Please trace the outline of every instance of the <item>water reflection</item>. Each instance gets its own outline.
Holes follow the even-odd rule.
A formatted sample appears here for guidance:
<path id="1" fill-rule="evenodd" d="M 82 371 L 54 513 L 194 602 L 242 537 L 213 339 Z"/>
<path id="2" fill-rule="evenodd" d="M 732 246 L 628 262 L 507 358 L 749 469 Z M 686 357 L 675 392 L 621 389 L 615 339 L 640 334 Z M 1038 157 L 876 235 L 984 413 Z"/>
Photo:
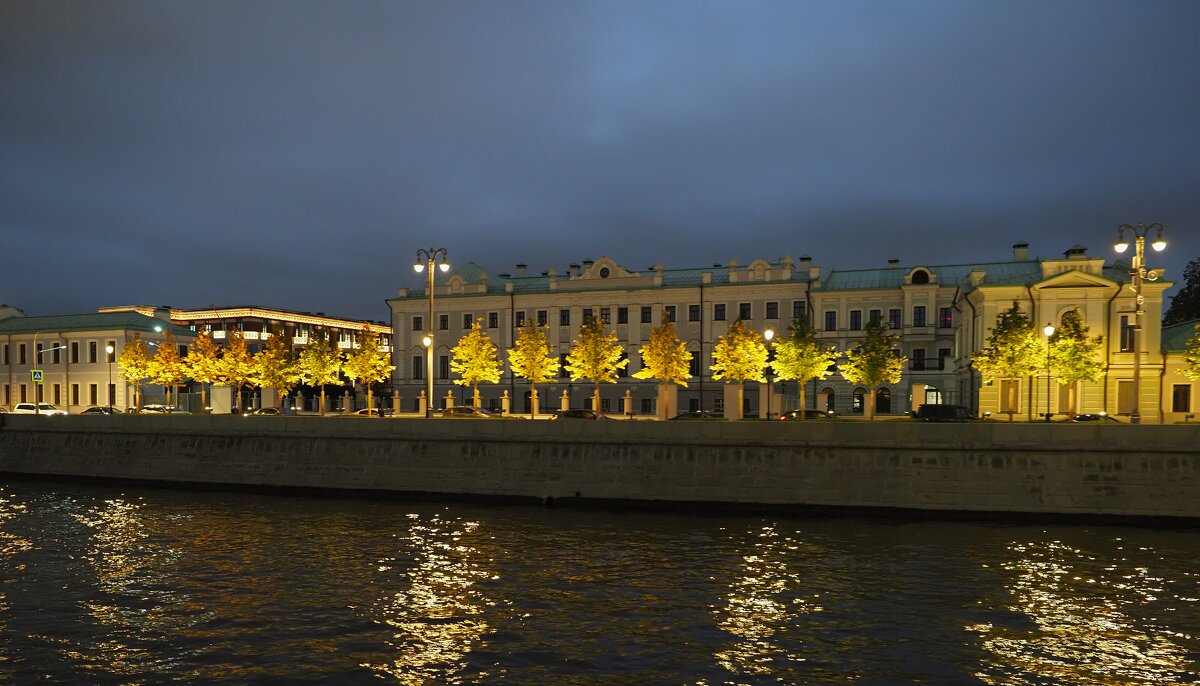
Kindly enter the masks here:
<path id="1" fill-rule="evenodd" d="M 719 665 L 733 675 L 779 675 L 804 658 L 787 650 L 781 640 L 798 615 L 822 612 L 822 607 L 807 599 L 790 596 L 799 585 L 797 576 L 788 567 L 788 557 L 795 555 L 798 545 L 793 539 L 781 536 L 772 525 L 750 532 L 751 540 L 749 549 L 742 554 L 737 577 L 732 582 L 724 604 L 713 609 L 718 627 L 737 639 L 733 643 L 717 651 L 714 656 Z"/>
<path id="2" fill-rule="evenodd" d="M 479 522 L 409 514 L 409 531 L 398 535 L 400 548 L 396 555 L 379 561 L 377 583 L 383 589 L 400 585 L 404 589 L 382 596 L 372 608 L 372 620 L 394 630 L 389 644 L 395 653 L 390 662 L 362 665 L 407 686 L 430 683 L 481 683 L 489 674 L 483 671 L 468 672 L 468 654 L 484 644 L 486 636 L 494 631 L 484 617 L 485 609 L 495 604 L 477 586 L 480 581 L 494 578 L 486 569 L 492 562 L 466 541 L 479 530 Z"/>
<path id="3" fill-rule="evenodd" d="M 25 504 L 17 501 L 7 494 L 0 494 L 0 567 L 6 570 L 23 571 L 23 565 L 13 569 L 9 561 L 14 555 L 31 549 L 32 543 L 27 539 L 12 533 L 8 530 L 12 521 L 24 515 L 27 509 Z M 6 668 L 13 656 L 9 652 L 7 641 L 0 641 L 0 676 L 7 684 L 12 676 Z M 9 615 L 9 604 L 3 585 L 0 585 L 0 633 L 7 633 L 6 619 Z M 0 582 L 8 582 L 9 578 L 2 578 Z"/>
<path id="4" fill-rule="evenodd" d="M 1193 681 L 1197 670 L 1187 651 L 1173 639 L 1192 641 L 1197 637 L 1161 629 L 1153 618 L 1143 622 L 1136 618 L 1155 609 L 1154 605 L 1171 591 L 1164 580 L 1153 575 L 1148 567 L 1130 561 L 1125 556 L 1105 562 L 1085 551 L 1057 541 L 1009 544 L 1009 552 L 1016 557 L 1001 564 L 1001 568 L 1014 576 L 1009 583 L 1010 601 L 999 603 L 1017 614 L 1011 623 L 987 623 L 966 627 L 980 634 L 986 654 L 977 676 L 987 684 L 1021 685 L 1067 683 L 1082 686 L 1109 686 L 1115 684 L 1178 684 Z M 1171 608 L 1196 599 L 1178 596 L 1169 598 Z M 1140 553 L 1154 554 L 1143 548 Z"/>
<path id="5" fill-rule="evenodd" d="M 98 592 L 81 601 L 86 612 L 104 632 L 94 640 L 72 647 L 68 642 L 63 649 L 66 655 L 88 670 L 127 676 L 143 675 L 147 672 L 168 671 L 185 656 L 164 657 L 157 648 L 164 637 L 190 624 L 176 609 L 186 600 L 177 589 L 172 569 L 180 554 L 168 545 L 160 545 L 153 539 L 142 504 L 121 499 L 110 499 L 72 514 L 74 519 L 92 531 L 90 545 L 81 555 L 93 572 Z"/>

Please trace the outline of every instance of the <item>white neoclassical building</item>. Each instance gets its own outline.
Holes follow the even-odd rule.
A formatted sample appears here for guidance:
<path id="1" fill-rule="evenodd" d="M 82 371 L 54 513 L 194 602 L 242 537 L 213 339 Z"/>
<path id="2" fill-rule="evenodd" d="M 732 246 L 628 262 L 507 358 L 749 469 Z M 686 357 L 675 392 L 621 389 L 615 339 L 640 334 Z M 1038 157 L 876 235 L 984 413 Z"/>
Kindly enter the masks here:
<path id="1" fill-rule="evenodd" d="M 407 410 L 415 409 L 430 372 L 434 373 L 435 407 L 470 401 L 450 377 L 451 350 L 477 318 L 502 351 L 512 346 L 514 332 L 527 318 L 548 326 L 551 347 L 563 360 L 585 319 L 596 317 L 614 329 L 630 361 L 618 382 L 601 386 L 602 411 L 655 413 L 656 384 L 631 377 L 641 366 L 638 351 L 664 316 L 675 319 L 677 333 L 694 356 L 688 388 L 679 390 L 679 409 L 725 410 L 724 384 L 711 380 L 712 346 L 738 318 L 760 332 L 769 328 L 784 335 L 793 317 L 807 318 L 821 337 L 842 350 L 853 349 L 872 317 L 885 322 L 900 338 L 900 349 L 909 360 L 899 383 L 878 389 L 877 413 L 903 414 L 924 402 L 962 403 L 981 413 L 1002 411 L 998 384 L 983 382 L 970 364 L 971 355 L 983 348 L 999 313 L 1016 302 L 1037 324 L 1057 323 L 1067 309 L 1079 309 L 1092 333 L 1106 336 L 1105 375 L 1099 382 L 1082 384 L 1072 393 L 1050 378 L 1050 411 L 1061 414 L 1073 401 L 1075 411 L 1128 414 L 1132 406 L 1132 313 L 1134 308 L 1128 264 L 1090 256 L 1078 245 L 1053 258 L 1031 258 L 1026 243 L 1017 243 L 1004 259 L 961 264 L 902 264 L 896 259 L 881 268 L 821 271 L 808 257 L 756 260 L 743 266 L 733 261 L 708 267 L 666 269 L 661 263 L 640 270 L 605 257 L 531 275 L 522 264 L 510 273 L 491 273 L 470 262 L 436 278 L 434 322 L 429 321 L 426 289 L 401 289 L 389 302 L 394 333 L 393 382 Z M 1144 284 L 1145 307 L 1141 373 L 1141 412 L 1146 421 L 1162 420 L 1159 407 L 1162 367 L 1159 323 L 1166 280 Z M 864 389 L 849 384 L 836 373 L 825 380 L 810 382 L 806 390 L 807 405 L 848 415 L 862 411 Z M 795 382 L 748 383 L 744 411 L 753 416 L 797 408 L 799 394 Z M 542 411 L 584 405 L 592 389 L 571 381 L 562 365 L 557 382 L 540 390 Z M 484 406 L 498 407 L 506 390 L 514 412 L 528 411 L 529 386 L 506 370 L 500 384 L 481 387 Z M 1019 384 L 1017 413 L 1028 419 L 1046 410 L 1045 376 L 1005 382 Z M 424 335 L 434 336 L 434 369 L 426 370 Z"/>

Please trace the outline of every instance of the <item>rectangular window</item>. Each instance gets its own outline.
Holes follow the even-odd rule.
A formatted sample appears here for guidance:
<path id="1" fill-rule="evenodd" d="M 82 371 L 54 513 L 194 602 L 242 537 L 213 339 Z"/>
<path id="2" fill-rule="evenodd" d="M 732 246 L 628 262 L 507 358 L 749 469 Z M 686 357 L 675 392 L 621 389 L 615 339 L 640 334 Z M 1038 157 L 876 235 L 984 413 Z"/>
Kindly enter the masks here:
<path id="1" fill-rule="evenodd" d="M 1190 412 L 1190 404 L 1191 384 L 1174 384 L 1172 390 L 1172 412 Z"/>
<path id="2" fill-rule="evenodd" d="M 713 319 L 715 321 L 725 321 L 726 317 L 726 304 L 714 304 Z"/>
<path id="3" fill-rule="evenodd" d="M 913 311 L 913 327 L 926 327 L 926 306 L 914 306 Z"/>
<path id="4" fill-rule="evenodd" d="M 922 348 L 912 349 L 912 364 L 911 369 L 919 371 L 926 369 L 926 350 Z"/>
<path id="5" fill-rule="evenodd" d="M 450 375 L 450 357 L 447 355 L 439 355 L 439 378 L 444 379 L 448 379 Z"/>
<path id="6" fill-rule="evenodd" d="M 56 365 L 61 363 L 60 354 L 61 348 L 56 346 L 52 352 L 52 363 Z"/>
<path id="7" fill-rule="evenodd" d="M 701 316 L 700 309 L 700 305 L 695 304 L 688 306 L 688 320 L 692 322 L 700 321 Z"/>
<path id="8" fill-rule="evenodd" d="M 723 397 L 719 396 L 714 398 L 713 405 L 713 409 L 714 413 L 719 415 L 724 413 L 724 401 Z"/>
<path id="9" fill-rule="evenodd" d="M 628 307 L 619 307 L 617 315 L 618 319 L 617 324 L 628 324 Z"/>
<path id="10" fill-rule="evenodd" d="M 5 344 L 3 347 L 3 364 L 7 366 L 10 364 L 9 353 L 9 345 Z"/>
<path id="11" fill-rule="evenodd" d="M 807 303 L 803 300 L 793 300 L 792 316 L 796 319 L 805 319 L 807 314 Z"/>
<path id="12" fill-rule="evenodd" d="M 26 384 L 22 383 L 19 387 L 20 388 L 19 397 L 19 402 L 27 402 L 27 388 Z"/>
<path id="13" fill-rule="evenodd" d="M 938 328 L 952 328 L 953 323 L 952 314 L 952 308 L 948 307 L 939 308 L 939 317 Z"/>
<path id="14" fill-rule="evenodd" d="M 544 326 L 548 324 L 548 310 L 539 310 L 537 313 L 537 324 Z"/>
<path id="15" fill-rule="evenodd" d="M 439 326 L 439 330 L 449 330 L 449 314 L 440 314 L 438 317 Z"/>
<path id="16" fill-rule="evenodd" d="M 640 410 L 642 414 L 649 414 L 653 411 L 652 408 L 652 399 L 648 398 L 641 398 L 640 401 L 641 410 Z"/>
<path id="17" fill-rule="evenodd" d="M 94 405 L 98 404 L 98 388 L 97 384 L 89 384 L 89 404 Z"/>
<path id="18" fill-rule="evenodd" d="M 999 412 L 1013 412 L 1015 413 L 1020 411 L 1020 381 L 1015 379 L 1013 380 L 1001 380 L 999 392 Z"/>
<path id="19" fill-rule="evenodd" d="M 560 354 L 559 359 L 559 372 L 558 376 L 561 378 L 566 378 L 569 376 L 569 372 L 567 368 L 567 354 Z"/>
<path id="20" fill-rule="evenodd" d="M 825 311 L 825 331 L 837 331 L 837 315 L 836 311 Z"/>
<path id="21" fill-rule="evenodd" d="M 699 354 L 693 353 L 689 363 L 689 377 L 694 378 L 699 377 L 700 371 Z"/>
<path id="22" fill-rule="evenodd" d="M 115 362 L 116 356 L 116 349 L 117 351 L 116 341 L 111 340 L 106 343 L 106 362 L 110 363 Z M 112 353 L 108 352 L 108 348 L 112 348 Z"/>
<path id="23" fill-rule="evenodd" d="M 569 309 L 560 309 L 560 326 L 569 326 L 571 318 Z"/>
<path id="24" fill-rule="evenodd" d="M 498 312 L 488 312 L 488 328 L 498 328 Z"/>
<path id="25" fill-rule="evenodd" d="M 18 364 L 22 365 L 26 364 L 26 344 L 22 343 L 18 347 Z"/>
<path id="26" fill-rule="evenodd" d="M 652 308 L 648 306 L 643 306 L 640 310 L 640 319 L 641 323 L 652 323 Z"/>
<path id="27" fill-rule="evenodd" d="M 463 316 L 463 329 L 468 330 L 472 328 L 474 320 L 472 313 L 464 313 Z"/>
<path id="28" fill-rule="evenodd" d="M 611 317 L 610 308 L 606 307 L 602 307 L 600 310 L 600 321 L 605 324 L 611 324 Z"/>
<path id="29" fill-rule="evenodd" d="M 107 406 L 114 406 L 116 398 L 116 384 L 108 384 L 108 399 Z"/>
<path id="30" fill-rule="evenodd" d="M 583 315 L 582 320 L 585 324 L 590 321 L 593 317 L 593 308 L 583 308 Z"/>
<path id="31" fill-rule="evenodd" d="M 938 369 L 945 369 L 947 365 L 947 361 L 950 357 L 952 351 L 948 348 L 938 348 Z"/>
<path id="32" fill-rule="evenodd" d="M 766 302 L 766 319 L 778 319 L 778 302 L 776 301 Z"/>
<path id="33" fill-rule="evenodd" d="M 609 398 L 601 398 L 601 413 L 607 413 L 611 412 L 611 406 Z"/>
<path id="34" fill-rule="evenodd" d="M 628 362 L 627 364 L 617 370 L 617 376 L 622 378 L 629 377 L 629 366 Z M 627 352 L 622 352 L 619 360 L 629 360 Z"/>
<path id="35" fill-rule="evenodd" d="M 88 362 L 93 364 L 97 362 L 97 355 L 98 345 L 96 341 L 89 341 L 89 349 Z"/>
<path id="36" fill-rule="evenodd" d="M 897 329 L 901 328 L 901 310 L 897 308 L 889 309 L 888 322 L 889 328 L 893 329 Z"/>
<path id="37" fill-rule="evenodd" d="M 738 319 L 745 321 L 752 319 L 752 314 L 751 303 L 740 303 L 738 307 Z"/>
<path id="38" fill-rule="evenodd" d="M 412 319 L 412 331 L 420 331 L 424 329 L 422 316 L 413 316 Z"/>
<path id="39" fill-rule="evenodd" d="M 676 306 L 664 306 L 664 317 L 665 321 L 670 322 L 676 322 Z"/>
<path id="40" fill-rule="evenodd" d="M 857 331 L 862 329 L 862 310 L 851 310 L 850 313 L 849 329 Z"/>
<path id="41" fill-rule="evenodd" d="M 1131 323 L 1128 315 L 1121 315 L 1120 320 L 1120 352 L 1128 352 L 1133 350 L 1133 338 L 1135 329 Z"/>
<path id="42" fill-rule="evenodd" d="M 516 311 L 516 318 L 515 322 L 517 327 L 523 327 L 525 324 L 525 317 L 526 315 L 525 311 Z"/>
<path id="43" fill-rule="evenodd" d="M 876 323 L 881 322 L 882 318 L 882 311 L 879 309 L 870 309 L 868 316 L 868 323 Z"/>
<path id="44" fill-rule="evenodd" d="M 61 404 L 61 389 L 60 384 L 55 383 L 57 384 L 53 384 L 52 393 L 52 403 L 56 405 Z"/>
<path id="45" fill-rule="evenodd" d="M 71 405 L 79 405 L 79 384 L 71 384 Z M 7 396 L 6 399 L 7 402 Z"/>
<path id="46" fill-rule="evenodd" d="M 424 360 L 423 356 L 413 356 L 412 361 L 412 379 L 417 380 L 423 379 Z"/>
<path id="47" fill-rule="evenodd" d="M 45 345 L 41 343 L 37 343 L 35 351 L 34 362 L 35 365 L 40 365 L 42 362 L 41 355 L 45 347 Z"/>

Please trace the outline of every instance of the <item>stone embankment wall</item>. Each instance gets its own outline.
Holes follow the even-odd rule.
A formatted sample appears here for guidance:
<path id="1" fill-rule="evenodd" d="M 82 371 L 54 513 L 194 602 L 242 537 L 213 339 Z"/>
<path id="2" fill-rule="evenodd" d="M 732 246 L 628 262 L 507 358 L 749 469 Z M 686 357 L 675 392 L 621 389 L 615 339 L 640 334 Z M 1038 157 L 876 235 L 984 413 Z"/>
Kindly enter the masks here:
<path id="1" fill-rule="evenodd" d="M 950 424 L 835 422 L 624 422 L 263 417 L 43 417 L 0 415 L 0 472 L 252 486 L 348 489 L 474 496 L 736 504 L 793 507 L 847 507 L 986 512 L 1200 518 L 1200 426 L 1111 426 L 984 423 Z"/>

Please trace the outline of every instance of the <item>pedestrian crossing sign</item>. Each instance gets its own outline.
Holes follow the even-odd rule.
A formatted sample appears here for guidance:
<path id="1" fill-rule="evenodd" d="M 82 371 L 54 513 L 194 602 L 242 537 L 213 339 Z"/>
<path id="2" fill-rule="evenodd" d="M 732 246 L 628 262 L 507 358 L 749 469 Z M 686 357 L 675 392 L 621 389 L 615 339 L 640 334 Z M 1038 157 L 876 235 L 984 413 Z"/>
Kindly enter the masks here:
<path id="1" fill-rule="evenodd" d="M 43 370 L 37 369 L 31 370 L 32 378 L 32 382 L 43 382 Z"/>

